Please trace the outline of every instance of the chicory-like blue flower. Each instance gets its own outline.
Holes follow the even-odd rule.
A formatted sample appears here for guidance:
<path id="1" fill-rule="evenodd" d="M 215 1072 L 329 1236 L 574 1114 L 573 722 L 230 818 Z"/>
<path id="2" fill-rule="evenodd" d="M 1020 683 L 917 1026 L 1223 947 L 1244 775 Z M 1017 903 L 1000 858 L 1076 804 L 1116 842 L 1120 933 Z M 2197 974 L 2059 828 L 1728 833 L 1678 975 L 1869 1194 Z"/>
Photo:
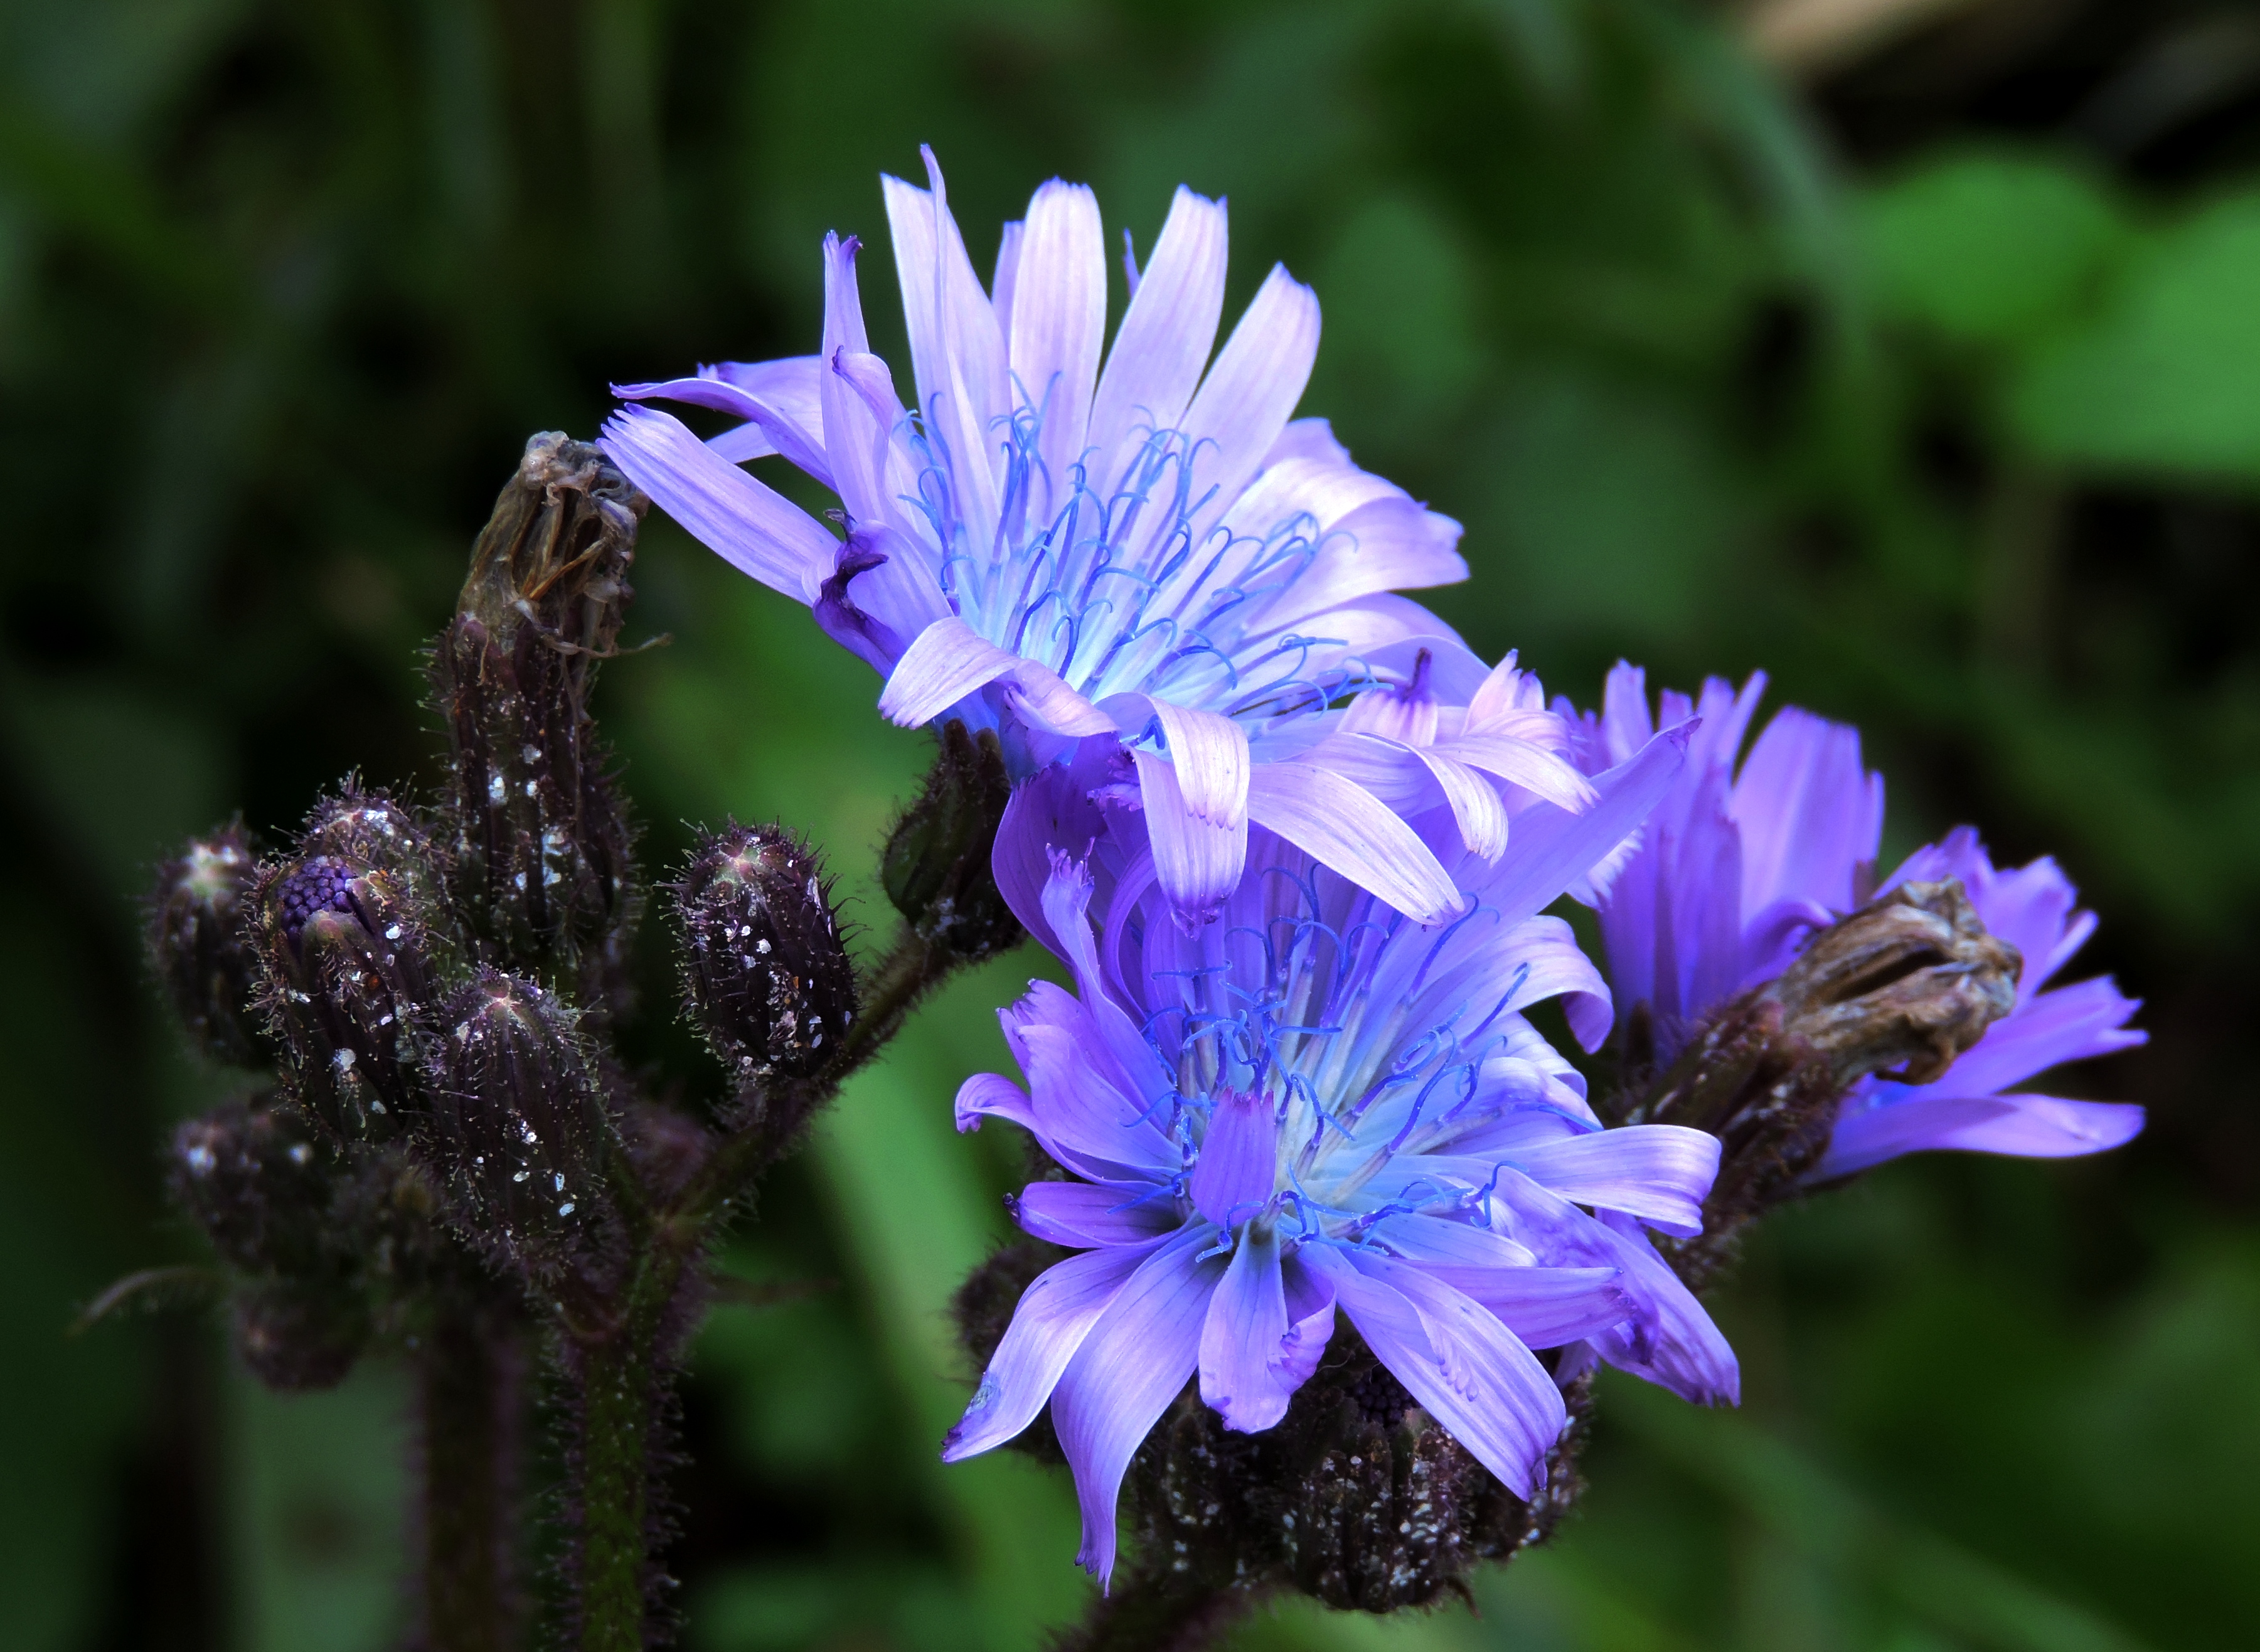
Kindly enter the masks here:
<path id="1" fill-rule="evenodd" d="M 1320 320 L 1315 295 L 1276 267 L 1212 360 L 1226 278 L 1226 207 L 1181 188 L 1142 273 L 1126 258 L 1132 296 L 1102 365 L 1108 276 L 1098 205 L 1089 189 L 1053 180 L 1005 229 L 992 282 L 977 280 L 929 153 L 929 189 L 883 181 L 910 340 L 915 403 L 905 408 L 889 366 L 871 351 L 859 301 L 855 240 L 825 240 L 826 311 L 820 354 L 619 388 L 624 397 L 690 403 L 745 421 L 704 443 L 668 413 L 633 404 L 610 420 L 601 446 L 624 472 L 695 535 L 756 579 L 811 606 L 826 631 L 884 676 L 880 709 L 905 726 L 950 720 L 998 732 L 1016 779 L 1060 759 L 1084 737 L 1119 740 L 1132 752 L 1162 886 L 1187 923 L 1209 916 L 1240 880 L 1250 826 L 1267 827 L 1424 923 L 1442 919 L 1456 893 L 1437 855 L 1348 764 L 1290 762 L 1338 731 L 1341 704 L 1362 688 L 1428 673 L 1445 698 L 1468 705 L 1485 673 L 1443 623 L 1394 591 L 1464 579 L 1458 526 L 1355 466 L 1322 420 L 1291 418 L 1314 361 Z M 1574 808 L 1586 795 L 1576 769 L 1515 734 L 1477 729 L 1420 764 L 1463 789 L 1516 783 Z M 838 496 L 840 535 L 739 467 L 777 454 Z"/>
<path id="2" fill-rule="evenodd" d="M 1734 1354 L 1642 1231 L 1695 1234 L 1720 1149 L 1709 1134 L 1666 1125 L 1605 1129 L 1586 1103 L 1584 1082 L 1523 1016 L 1529 1005 L 1558 996 L 1578 1037 L 1597 1045 L 1610 1026 L 1607 990 L 1562 920 L 1540 912 L 1636 826 L 1680 764 L 1684 734 L 1675 730 L 1598 779 L 1587 810 L 1532 804 L 1502 857 L 1454 856 L 1467 901 L 1449 926 L 1426 930 L 1270 831 L 1251 833 L 1247 869 L 1215 923 L 1189 933 L 1174 921 L 1124 757 L 1094 743 L 1016 795 L 999 834 L 1000 884 L 1032 932 L 1072 968 L 1076 992 L 1040 982 L 1002 1019 L 1027 1090 L 998 1075 L 977 1075 L 958 1094 L 960 1127 L 1001 1117 L 1026 1127 L 1070 1179 L 1032 1182 L 1012 1207 L 1028 1234 L 1077 1250 L 1029 1286 L 944 1455 L 953 1461 L 1002 1444 L 1048 1406 L 1076 1477 L 1084 1521 L 1081 1561 L 1104 1580 L 1113 1563 L 1118 1490 L 1135 1448 L 1190 1378 L 1233 1431 L 1269 1429 L 1312 1372 L 1341 1314 L 1423 1408 L 1518 1496 L 1532 1492 L 1567 1419 L 1557 1380 L 1530 1350 L 1567 1347 L 1562 1376 L 1602 1356 L 1702 1401 L 1733 1400 L 1739 1388 Z M 1041 886 L 1020 876 L 1034 844 L 1049 856 Z"/>
<path id="3" fill-rule="evenodd" d="M 2142 1108 L 2009 1091 L 2045 1069 L 2143 1043 L 2147 1034 L 2124 1025 L 2138 1007 L 2107 976 L 2045 989 L 2096 926 L 2092 914 L 2075 911 L 2076 890 L 2051 858 L 2012 870 L 1997 869 L 1971 827 L 1918 850 L 1880 883 L 1876 876 L 1884 809 L 1882 776 L 1863 768 L 1858 732 L 1792 706 L 1777 712 L 1736 766 L 1765 678 L 1755 673 L 1740 691 L 1713 677 L 1694 700 L 1666 690 L 1652 719 L 1642 672 L 1621 663 L 1611 673 L 1600 716 L 1585 719 L 1584 756 L 1588 769 L 1604 769 L 1644 745 L 1655 728 L 1699 717 L 1685 766 L 1598 892 L 1599 920 L 1620 1023 L 1647 1005 L 1659 1060 L 1669 1062 L 1698 1018 L 1733 995 L 1777 976 L 1812 934 L 1901 883 L 1959 877 L 1980 920 L 2021 955 L 2017 1004 L 1936 1082 L 1912 1086 L 1879 1076 L 1862 1079 L 1842 1103 L 1829 1148 L 1813 1179 L 1849 1174 L 1913 1151 L 1949 1148 L 2025 1156 L 2071 1156 L 2118 1147 L 2142 1129 Z"/>

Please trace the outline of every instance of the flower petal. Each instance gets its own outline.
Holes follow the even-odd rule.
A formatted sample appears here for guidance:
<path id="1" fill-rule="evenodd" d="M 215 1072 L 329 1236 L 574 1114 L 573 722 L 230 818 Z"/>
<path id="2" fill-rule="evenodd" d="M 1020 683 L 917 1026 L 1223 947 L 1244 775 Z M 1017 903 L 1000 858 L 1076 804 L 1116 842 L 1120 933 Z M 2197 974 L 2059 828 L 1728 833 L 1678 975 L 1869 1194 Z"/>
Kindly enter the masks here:
<path id="1" fill-rule="evenodd" d="M 1016 1222 L 1032 1236 L 1073 1248 L 1139 1245 L 1158 1238 L 1183 1225 L 1174 1198 L 1158 1196 L 1155 1188 L 1131 1189 L 1079 1182 L 1041 1181 L 1029 1184 L 1008 1205 Z"/>
<path id="2" fill-rule="evenodd" d="M 1195 1260 L 1214 1238 L 1214 1229 L 1199 1224 L 1156 1248 L 1139 1266 L 1069 1363 L 1052 1394 L 1053 1423 L 1075 1477 L 1083 1520 L 1083 1541 L 1076 1557 L 1104 1585 L 1111 1574 L 1117 1549 L 1116 1512 L 1121 1479 L 1139 1445 L 1195 1370 L 1208 1301 L 1225 1269 L 1221 1262 Z"/>
<path id="3" fill-rule="evenodd" d="M 1248 481 L 1284 429 L 1308 381 L 1319 344 L 1320 314 L 1316 296 L 1276 265 L 1210 368 L 1184 416 L 1183 429 L 1195 460 L 1196 493 L 1210 493 L 1210 503 L 1194 512 L 1191 542 L 1198 544 Z"/>
<path id="4" fill-rule="evenodd" d="M 1202 1400 L 1221 1414 L 1227 1431 L 1255 1434 L 1275 1426 L 1283 1417 L 1294 1393 L 1314 1370 L 1332 1332 L 1334 1306 L 1331 1292 L 1325 1292 L 1320 1305 L 1299 1319 L 1291 1320 L 1282 1266 L 1282 1247 L 1277 1233 L 1267 1224 L 1254 1224 L 1241 1237 L 1205 1318 L 1198 1361 Z"/>
<path id="5" fill-rule="evenodd" d="M 1155 1241 L 1144 1245 L 1096 1249 L 1069 1258 L 1041 1274 L 1025 1291 L 962 1420 L 946 1435 L 942 1460 L 954 1462 L 999 1445 L 1024 1430 L 1051 1397 L 1062 1375 L 1105 1312 L 1160 1245 Z"/>
<path id="6" fill-rule="evenodd" d="M 812 604 L 838 552 L 840 540 L 780 495 L 710 449 L 677 419 L 655 410 L 633 405 L 619 409 L 607 420 L 598 445 L 627 477 L 701 542 L 760 582 L 805 604 Z"/>
<path id="7" fill-rule="evenodd" d="M 2144 1109 L 2132 1105 L 2070 1101 L 2039 1096 L 2013 1095 L 1970 1098 L 1927 1098 L 1875 1107 L 1840 1117 L 1826 1157 L 1809 1179 L 1819 1181 L 1848 1175 L 1916 1151 L 1956 1150 L 2046 1158 L 2078 1156 L 2117 1148 L 2140 1133 L 2145 1121 Z"/>
<path id="8" fill-rule="evenodd" d="M 776 401 L 731 380 L 703 375 L 668 381 L 611 386 L 613 394 L 628 400 L 665 399 L 703 407 L 748 421 L 760 430 L 771 448 L 828 489 L 834 486 L 831 468 L 821 446 L 819 429 L 805 427 L 799 417 L 789 412 Z M 816 384 L 814 356 L 783 362 L 737 365 L 758 383 L 783 375 L 760 374 L 760 369 L 806 365 L 807 387 L 812 401 Z"/>
<path id="9" fill-rule="evenodd" d="M 1459 909 L 1460 893 L 1430 849 L 1402 819 L 1364 790 L 1340 776 L 1309 763 L 1292 762 L 1258 765 L 1250 779 L 1248 818 L 1297 846 L 1321 863 L 1421 924 L 1435 924 Z"/>
<path id="10" fill-rule="evenodd" d="M 1105 256 L 1099 207 L 1090 189 L 1054 179 L 1040 188 L 1030 203 L 1014 272 L 1008 357 L 1017 394 L 1041 414 L 1036 446 L 1042 462 L 1041 481 L 1032 488 L 1037 515 L 1048 521 L 1068 504 L 1076 486 L 1072 472 L 1081 461 L 1105 331 L 1106 304 Z"/>
<path id="11" fill-rule="evenodd" d="M 1224 297 L 1227 234 L 1226 208 L 1181 186 L 1124 315 L 1097 388 L 1087 435 L 1093 453 L 1092 483 L 1104 497 L 1119 486 L 1126 466 L 1152 433 L 1176 429 L 1194 392 L 1214 343 Z"/>
<path id="12" fill-rule="evenodd" d="M 991 426 L 1011 411 L 1005 345 L 991 301 L 976 275 L 948 205 L 941 175 L 930 149 L 922 149 L 931 188 L 922 190 L 892 175 L 882 178 L 921 408 L 930 439 L 945 454 L 954 506 L 971 554 L 985 557 L 992 551 L 998 519 L 997 470 L 999 447 Z"/>
<path id="13" fill-rule="evenodd" d="M 883 690 L 878 704 L 880 711 L 900 726 L 922 726 L 973 691 L 1012 672 L 1020 663 L 1019 658 L 980 637 L 963 620 L 953 615 L 935 619 L 916 636 L 896 665 Z"/>
<path id="14" fill-rule="evenodd" d="M 1378 1359 L 1445 1428 L 1516 1495 L 1526 1498 L 1546 1481 L 1546 1457 L 1568 1421 L 1563 1397 L 1542 1365 L 1493 1315 L 1461 1292 L 1429 1277 L 1416 1268 L 1363 1251 L 1325 1253 L 1306 1247 L 1305 1255 L 1329 1270 L 1340 1303 Z"/>
<path id="15" fill-rule="evenodd" d="M 1272 1198 L 1277 1177 L 1278 1126 L 1273 1105 L 1263 1094 L 1228 1091 L 1216 1098 L 1188 1189 L 1196 1208 L 1205 1219 L 1227 1228 L 1248 1219 Z"/>
<path id="16" fill-rule="evenodd" d="M 1142 696 L 1125 695 L 1108 701 L 1106 708 L 1119 725 L 1141 705 L 1159 723 L 1169 747 L 1168 755 L 1134 750 L 1146 821 L 1162 886 L 1184 918 L 1202 921 L 1238 883 L 1245 862 L 1250 767 L 1247 736 L 1238 725 L 1215 713 L 1181 707 Z"/>
<path id="17" fill-rule="evenodd" d="M 1512 923 L 1542 910 L 1636 829 L 1668 789 L 1682 765 L 1688 730 L 1683 726 L 1649 739 L 1635 756 L 1595 778 L 1596 801 L 1583 812 L 1573 813 L 1544 803 L 1516 818 L 1513 854 L 1503 857 L 1477 884 L 1477 892 Z"/>
<path id="18" fill-rule="evenodd" d="M 1702 1203 L 1717 1173 L 1721 1148 L 1720 1139 L 1705 1131 L 1665 1125 L 1623 1126 L 1519 1150 L 1509 1155 L 1518 1169 L 1572 1203 L 1617 1210 L 1677 1236 L 1691 1237 L 1703 1231 Z"/>

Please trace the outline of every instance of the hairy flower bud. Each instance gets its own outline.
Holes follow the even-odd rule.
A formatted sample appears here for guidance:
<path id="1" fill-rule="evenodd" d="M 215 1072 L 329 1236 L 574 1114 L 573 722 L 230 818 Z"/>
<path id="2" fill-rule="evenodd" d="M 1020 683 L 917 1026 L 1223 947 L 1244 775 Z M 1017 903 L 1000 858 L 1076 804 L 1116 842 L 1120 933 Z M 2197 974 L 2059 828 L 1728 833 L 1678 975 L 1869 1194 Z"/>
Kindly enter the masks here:
<path id="1" fill-rule="evenodd" d="M 457 891 L 473 928 L 497 962 L 544 974 L 557 986 L 590 972 L 591 1004 L 620 998 L 626 931 L 635 909 L 629 829 L 586 705 L 598 662 L 613 654 L 631 590 L 626 580 L 645 500 L 595 448 L 551 433 L 533 437 L 476 546 L 455 616 L 436 643 L 430 675 L 452 749 L 447 812 L 454 822 Z"/>
<path id="2" fill-rule="evenodd" d="M 242 932 L 245 900 L 256 872 L 248 839 L 240 818 L 206 836 L 191 840 L 181 855 L 161 866 L 148 914 L 148 952 L 174 1009 L 201 1051 L 215 1060 L 239 1066 L 263 1068 L 273 1061 L 274 1048 L 253 1014 L 254 964 Z"/>
<path id="3" fill-rule="evenodd" d="M 332 1187 L 340 1169 L 333 1153 L 312 1139 L 297 1111 L 262 1101 L 230 1103 L 177 1127 L 168 1155 L 168 1180 L 175 1202 L 200 1225 L 224 1261 L 247 1273 L 310 1274 L 322 1269 L 328 1233 Z"/>
<path id="4" fill-rule="evenodd" d="M 381 795 L 350 791 L 318 808 L 293 859 L 261 869 L 251 928 L 261 959 L 268 1021 L 282 1037 L 286 1072 L 296 1097 L 336 1140 L 385 1139 L 397 1134 L 418 1100 L 421 1013 L 437 995 L 448 949 L 436 860 L 426 838 L 407 811 Z"/>
<path id="5" fill-rule="evenodd" d="M 552 1280 L 599 1242 L 611 1208 L 609 1160 L 619 1145 L 590 1059 L 569 1005 L 533 982 L 484 970 L 447 1000 L 438 1016 L 430 1062 L 433 1108 L 413 1148 L 440 1182 L 451 1219 L 476 1245 L 540 1281 Z"/>
<path id="6" fill-rule="evenodd" d="M 704 842 L 673 892 L 683 933 L 684 986 L 689 1012 L 720 1059 L 740 1078 L 768 1072 L 805 1077 L 830 1060 L 854 1017 L 857 990 L 819 860 L 801 840 L 783 827 L 732 826 Z"/>
<path id="7" fill-rule="evenodd" d="M 371 1338 L 372 1325 L 365 1305 L 356 1296 L 316 1290 L 294 1278 L 277 1278 L 250 1284 L 239 1293 L 234 1310 L 238 1348 L 252 1374 L 268 1388 L 282 1392 L 312 1391 L 334 1387 L 348 1372 Z"/>
<path id="8" fill-rule="evenodd" d="M 942 727 L 936 755 L 918 797 L 898 820 L 883 853 L 883 879 L 888 896 L 917 934 L 932 945 L 966 959 L 977 959 L 1016 944 L 1024 932 L 997 888 L 991 863 L 997 830 L 1012 792 L 1000 745 L 992 730 L 973 736 L 961 721 Z"/>

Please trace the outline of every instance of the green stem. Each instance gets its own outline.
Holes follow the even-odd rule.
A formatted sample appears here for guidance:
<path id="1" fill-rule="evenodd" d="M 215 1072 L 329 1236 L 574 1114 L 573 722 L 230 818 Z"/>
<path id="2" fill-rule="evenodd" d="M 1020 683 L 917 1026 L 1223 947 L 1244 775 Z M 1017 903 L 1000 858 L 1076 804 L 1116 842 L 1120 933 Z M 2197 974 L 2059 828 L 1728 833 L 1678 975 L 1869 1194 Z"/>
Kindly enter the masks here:
<path id="1" fill-rule="evenodd" d="M 580 1346 L 580 1514 L 578 1584 L 583 1652 L 640 1652 L 644 1646 L 650 1580 L 650 1434 L 663 1384 L 673 1378 L 671 1351 L 657 1346 L 665 1305 L 682 1274 L 683 1255 L 666 1249 L 646 1254 L 632 1287 L 628 1312 L 613 1334 Z"/>

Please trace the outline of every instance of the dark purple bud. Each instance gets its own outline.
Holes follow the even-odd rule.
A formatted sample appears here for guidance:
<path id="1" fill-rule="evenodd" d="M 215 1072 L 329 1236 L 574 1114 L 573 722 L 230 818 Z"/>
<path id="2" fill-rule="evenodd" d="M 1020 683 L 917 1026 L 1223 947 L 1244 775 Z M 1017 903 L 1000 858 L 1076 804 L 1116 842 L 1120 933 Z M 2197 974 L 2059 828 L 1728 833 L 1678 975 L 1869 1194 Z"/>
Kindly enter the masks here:
<path id="1" fill-rule="evenodd" d="M 918 797 L 898 820 L 883 855 L 882 877 L 890 898 L 916 933 L 935 948 L 964 959 L 977 959 L 1017 944 L 1025 932 L 996 887 L 991 862 L 997 831 L 1012 789 L 995 732 L 970 734 L 962 722 L 951 722 L 940 730 L 937 752 Z"/>
<path id="2" fill-rule="evenodd" d="M 433 1102 L 429 1119 L 412 1148 L 439 1182 L 450 1219 L 477 1246 L 540 1282 L 554 1281 L 566 1266 L 591 1255 L 615 1214 L 610 1177 L 619 1141 L 591 1059 L 569 1005 L 533 983 L 488 970 L 448 999 L 438 1018 L 430 1067 Z"/>
<path id="3" fill-rule="evenodd" d="M 625 993 L 620 956 L 637 905 L 631 865 L 632 835 L 587 706 L 598 663 L 615 654 L 627 601 L 638 523 L 648 503 L 594 447 L 552 433 L 533 437 L 476 547 L 454 617 L 434 647 L 431 683 L 450 743 L 449 797 L 457 890 L 470 925 L 491 959 L 564 986 L 586 975 L 587 1002 L 609 1005 Z"/>
<path id="4" fill-rule="evenodd" d="M 832 1060 L 854 1020 L 856 986 L 819 861 L 812 850 L 783 826 L 743 827 L 733 825 L 704 843 L 673 892 L 683 932 L 686 995 L 690 1013 L 719 1055 L 740 1079 L 767 1072 L 805 1077 Z"/>
<path id="5" fill-rule="evenodd" d="M 250 926 L 263 970 L 264 1007 L 282 1048 L 284 1070 L 294 1095 L 333 1139 L 343 1142 L 396 1136 L 419 1104 L 418 1063 L 426 1012 L 438 995 L 450 950 L 439 857 L 411 813 L 383 795 L 351 792 L 318 807 L 292 859 L 261 869 Z"/>
<path id="6" fill-rule="evenodd" d="M 240 819 L 208 835 L 190 841 L 182 854 L 161 867 L 149 912 L 147 940 L 150 955 L 173 1007 L 200 1050 L 217 1061 L 255 1069 L 270 1065 L 275 1052 L 254 1013 L 254 962 L 243 932 L 246 901 L 256 871 L 247 837 Z"/>
<path id="7" fill-rule="evenodd" d="M 268 1388 L 283 1392 L 311 1391 L 334 1387 L 348 1372 L 368 1341 L 372 1327 L 364 1304 L 353 1295 L 314 1289 L 295 1279 L 267 1279 L 244 1288 L 234 1305 L 238 1348 L 252 1374 Z"/>
<path id="8" fill-rule="evenodd" d="M 331 1194 L 340 1167 L 333 1152 L 312 1139 L 297 1110 L 261 1103 L 230 1103 L 177 1127 L 168 1155 L 168 1178 L 175 1201 L 200 1225 L 224 1261 L 244 1272 L 309 1275 L 322 1270 L 331 1236 Z"/>

